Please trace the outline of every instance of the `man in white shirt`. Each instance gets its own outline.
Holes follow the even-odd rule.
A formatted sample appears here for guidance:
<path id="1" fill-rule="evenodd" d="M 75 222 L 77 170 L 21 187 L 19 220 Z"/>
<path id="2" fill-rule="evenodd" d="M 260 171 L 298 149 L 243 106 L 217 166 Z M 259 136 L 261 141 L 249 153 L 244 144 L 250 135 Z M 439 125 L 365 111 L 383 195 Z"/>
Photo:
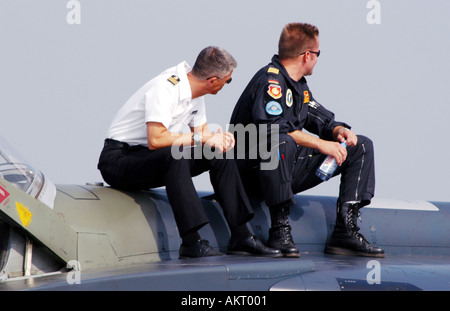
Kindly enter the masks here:
<path id="1" fill-rule="evenodd" d="M 225 50 L 217 47 L 207 47 L 200 52 L 191 71 L 186 61 L 163 72 L 140 88 L 124 105 L 115 116 L 111 125 L 99 160 L 98 167 L 105 181 L 113 187 L 128 190 L 146 189 L 165 186 L 166 190 L 182 240 L 180 251 L 180 258 L 186 258 L 222 255 L 210 247 L 208 241 L 201 239 L 198 230 L 209 222 L 191 178 L 208 170 L 217 199 L 223 210 L 231 232 L 228 248 L 228 254 L 248 254 L 261 256 L 282 257 L 280 250 L 266 247 L 259 239 L 251 234 L 247 227 L 247 223 L 254 215 L 244 189 L 234 160 L 224 156 L 207 159 L 203 156 L 194 155 L 195 150 L 205 145 L 219 155 L 232 149 L 235 143 L 234 136 L 228 132 L 211 133 L 207 127 L 204 94 L 218 94 L 224 85 L 230 83 L 233 70 L 237 64 L 233 57 Z M 173 151 L 182 149 L 184 154 L 186 150 L 194 156 L 186 157 L 173 157 Z"/>

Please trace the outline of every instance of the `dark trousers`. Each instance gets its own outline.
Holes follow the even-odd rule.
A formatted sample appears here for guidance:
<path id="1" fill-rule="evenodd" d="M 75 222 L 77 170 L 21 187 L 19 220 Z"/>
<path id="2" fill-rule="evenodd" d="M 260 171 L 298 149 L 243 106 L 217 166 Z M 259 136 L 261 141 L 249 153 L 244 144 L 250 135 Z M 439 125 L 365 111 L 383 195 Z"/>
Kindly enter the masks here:
<path id="1" fill-rule="evenodd" d="M 125 190 L 140 190 L 165 186 L 169 202 L 173 210 L 175 219 L 181 236 L 188 232 L 199 229 L 209 222 L 191 178 L 207 171 L 210 173 L 210 178 L 217 200 L 221 206 L 229 226 L 234 227 L 250 220 L 254 215 L 244 189 L 234 160 L 215 158 L 209 160 L 204 158 L 196 159 L 193 154 L 190 158 L 175 159 L 171 153 L 171 147 L 162 148 L 157 150 L 151 150 L 143 146 L 133 146 L 112 140 L 107 139 L 99 159 L 98 168 L 101 172 L 103 179 L 112 187 Z"/>
<path id="2" fill-rule="evenodd" d="M 289 201 L 293 202 L 293 195 L 314 187 L 323 182 L 322 180 L 315 175 L 315 171 L 319 167 L 326 156 L 311 148 L 302 147 L 297 145 L 291 136 L 281 133 L 278 157 L 279 157 L 279 164 L 277 168 L 272 170 L 263 170 L 253 162 L 251 166 L 245 164 L 242 177 L 246 186 L 252 186 L 258 178 L 260 189 L 250 188 L 250 192 L 259 192 L 264 197 L 265 201 L 268 206 L 275 206 Z M 333 176 L 341 174 L 341 179 L 339 195 L 339 200 L 341 203 L 351 201 L 359 201 L 364 205 L 368 205 L 374 195 L 375 185 L 374 156 L 374 150 L 372 141 L 368 138 L 364 136 L 358 135 L 358 142 L 356 146 L 347 148 L 348 155 L 346 160 L 336 171 Z"/>

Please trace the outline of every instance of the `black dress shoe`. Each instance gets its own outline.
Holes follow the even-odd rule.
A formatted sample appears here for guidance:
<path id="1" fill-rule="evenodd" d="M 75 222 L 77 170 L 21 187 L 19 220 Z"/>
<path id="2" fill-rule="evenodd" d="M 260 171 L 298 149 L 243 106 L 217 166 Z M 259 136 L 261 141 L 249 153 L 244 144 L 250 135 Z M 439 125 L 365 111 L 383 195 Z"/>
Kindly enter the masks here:
<path id="1" fill-rule="evenodd" d="M 217 256 L 225 255 L 224 254 L 216 251 L 210 246 L 208 241 L 207 240 L 199 239 L 194 245 L 190 246 L 186 246 L 182 244 L 179 251 L 179 257 L 180 259 L 187 258 L 196 258 L 200 257 Z"/>
<path id="2" fill-rule="evenodd" d="M 229 241 L 227 254 L 234 255 L 250 255 L 268 257 L 281 257 L 283 256 L 280 250 L 267 247 L 255 236 L 249 236 L 248 238 L 243 240 L 237 241 Z"/>

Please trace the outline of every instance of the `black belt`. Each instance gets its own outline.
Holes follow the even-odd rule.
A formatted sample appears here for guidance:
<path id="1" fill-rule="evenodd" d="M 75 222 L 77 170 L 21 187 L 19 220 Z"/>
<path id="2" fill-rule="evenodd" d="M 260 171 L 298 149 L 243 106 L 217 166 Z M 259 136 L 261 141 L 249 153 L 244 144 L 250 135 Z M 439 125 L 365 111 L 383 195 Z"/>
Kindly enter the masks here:
<path id="1" fill-rule="evenodd" d="M 108 146 L 118 148 L 130 147 L 129 146 L 127 143 L 122 142 L 112 139 L 107 138 L 105 141 L 104 145 L 105 147 Z"/>

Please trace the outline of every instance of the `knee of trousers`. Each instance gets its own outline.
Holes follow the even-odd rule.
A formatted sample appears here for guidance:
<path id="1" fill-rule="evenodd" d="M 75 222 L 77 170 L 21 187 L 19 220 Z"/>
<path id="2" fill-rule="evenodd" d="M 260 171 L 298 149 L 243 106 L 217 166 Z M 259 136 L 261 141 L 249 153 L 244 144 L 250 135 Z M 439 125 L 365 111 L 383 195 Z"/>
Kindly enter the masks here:
<path id="1" fill-rule="evenodd" d="M 373 141 L 369 138 L 365 136 L 361 135 L 357 135 L 358 139 L 358 142 L 356 146 L 356 149 L 361 149 L 359 152 L 370 155 L 372 156 L 374 152 L 374 146 Z"/>

